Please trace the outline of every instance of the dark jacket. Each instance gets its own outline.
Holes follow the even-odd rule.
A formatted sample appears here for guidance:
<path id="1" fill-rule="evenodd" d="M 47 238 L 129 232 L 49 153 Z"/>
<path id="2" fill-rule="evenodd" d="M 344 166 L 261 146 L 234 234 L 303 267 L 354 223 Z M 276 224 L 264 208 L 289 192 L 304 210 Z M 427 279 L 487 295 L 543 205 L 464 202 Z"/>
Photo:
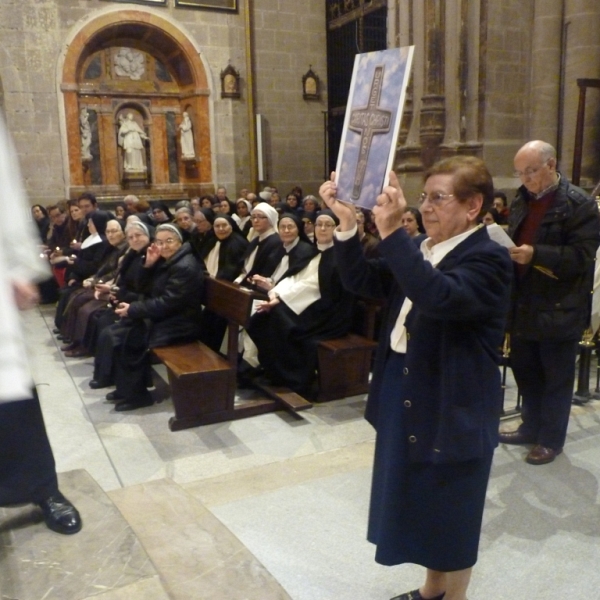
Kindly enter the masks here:
<path id="1" fill-rule="evenodd" d="M 579 339 L 589 322 L 591 309 L 591 292 L 593 284 L 593 267 L 595 255 L 600 239 L 600 222 L 596 203 L 586 195 L 584 191 L 567 181 L 563 176 L 560 181 L 553 204 L 544 216 L 535 238 L 533 258 L 522 276 L 515 278 L 509 326 L 512 336 L 530 340 L 558 340 Z M 508 234 L 511 238 L 516 239 L 519 228 L 528 213 L 530 196 L 523 185 L 511 205 Z"/>
<path id="2" fill-rule="evenodd" d="M 403 394 L 396 399 L 405 406 L 411 461 L 442 463 L 464 461 L 488 455 L 497 444 L 501 391 L 498 365 L 499 349 L 503 339 L 506 309 L 509 299 L 512 268 L 507 250 L 491 240 L 483 227 L 471 235 L 445 256 L 436 269 L 427 262 L 406 232 L 400 229 L 381 241 L 378 248 L 382 258 L 369 261 L 365 259 L 357 236 L 347 241 L 335 243 L 336 256 L 343 283 L 347 289 L 362 296 L 388 299 L 388 311 L 385 327 L 380 338 L 365 418 L 377 429 L 382 376 L 390 350 L 390 336 L 406 294 L 414 303 L 405 323 L 408 336 Z"/>
<path id="3" fill-rule="evenodd" d="M 150 323 L 150 334 L 148 344 L 150 348 L 168 345 L 176 342 L 197 339 L 199 332 L 199 323 L 204 276 L 202 267 L 194 255 L 188 243 L 184 243 L 175 255 L 167 261 L 161 258 L 152 268 L 144 270 L 143 278 L 151 278 L 151 290 L 148 298 L 131 302 L 127 315 L 132 319 L 147 319 Z"/>
<path id="4" fill-rule="evenodd" d="M 67 281 L 74 279 L 80 283 L 87 278 L 93 276 L 110 254 L 114 252 L 114 249 L 104 237 L 102 241 L 80 250 L 73 265 L 69 265 L 66 272 L 65 279 Z"/>

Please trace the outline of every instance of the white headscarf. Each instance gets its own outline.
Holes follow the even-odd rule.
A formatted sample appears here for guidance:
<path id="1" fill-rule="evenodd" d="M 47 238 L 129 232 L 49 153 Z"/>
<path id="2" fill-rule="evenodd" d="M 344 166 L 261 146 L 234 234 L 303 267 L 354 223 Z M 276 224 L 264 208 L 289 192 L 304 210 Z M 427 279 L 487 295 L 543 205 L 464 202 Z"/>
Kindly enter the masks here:
<path id="1" fill-rule="evenodd" d="M 267 217 L 272 228 L 276 230 L 278 223 L 279 215 L 275 208 L 264 202 L 259 203 L 253 208 L 252 213 L 256 211 L 260 211 Z"/>

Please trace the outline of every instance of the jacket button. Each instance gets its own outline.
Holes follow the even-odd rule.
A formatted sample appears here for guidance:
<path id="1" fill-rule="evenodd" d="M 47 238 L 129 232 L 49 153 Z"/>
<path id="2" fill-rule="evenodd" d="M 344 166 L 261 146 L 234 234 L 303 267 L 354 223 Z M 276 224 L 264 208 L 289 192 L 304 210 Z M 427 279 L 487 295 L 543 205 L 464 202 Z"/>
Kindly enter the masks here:
<path id="1" fill-rule="evenodd" d="M 404 375 L 408 374 L 409 371 L 408 368 L 405 367 L 403 370 L 403 374 L 406 374 Z"/>
<path id="2" fill-rule="evenodd" d="M 414 443 L 418 440 L 417 439 L 414 435 L 410 435 L 412 436 L 408 436 L 410 437 L 408 438 L 410 443 Z"/>
<path id="3" fill-rule="evenodd" d="M 405 400 L 404 402 L 404 406 L 407 407 L 407 408 L 412 406 L 412 405 L 410 400 Z"/>

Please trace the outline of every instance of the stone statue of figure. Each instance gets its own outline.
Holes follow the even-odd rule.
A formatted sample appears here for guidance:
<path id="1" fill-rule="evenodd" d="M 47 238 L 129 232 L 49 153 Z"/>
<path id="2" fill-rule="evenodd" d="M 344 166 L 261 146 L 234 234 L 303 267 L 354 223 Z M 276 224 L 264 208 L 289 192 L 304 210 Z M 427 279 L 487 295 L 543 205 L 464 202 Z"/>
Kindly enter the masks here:
<path id="1" fill-rule="evenodd" d="M 144 148 L 143 141 L 149 138 L 134 119 L 132 113 L 128 113 L 126 118 L 120 121 L 120 126 L 118 134 L 118 143 L 123 149 L 123 154 L 124 158 L 123 163 L 124 171 L 129 172 L 135 172 L 146 171 L 147 167 L 144 163 Z"/>
<path id="2" fill-rule="evenodd" d="M 180 138 L 182 154 L 183 159 L 191 159 L 195 158 L 194 141 L 192 127 L 192 123 L 187 112 L 183 112 L 183 120 L 179 127 L 181 134 Z"/>
<path id="3" fill-rule="evenodd" d="M 92 139 L 91 129 L 88 118 L 89 118 L 89 114 L 86 108 L 82 108 L 80 112 L 80 123 L 81 145 L 81 157 L 83 161 L 90 161 L 93 157 L 90 150 Z"/>

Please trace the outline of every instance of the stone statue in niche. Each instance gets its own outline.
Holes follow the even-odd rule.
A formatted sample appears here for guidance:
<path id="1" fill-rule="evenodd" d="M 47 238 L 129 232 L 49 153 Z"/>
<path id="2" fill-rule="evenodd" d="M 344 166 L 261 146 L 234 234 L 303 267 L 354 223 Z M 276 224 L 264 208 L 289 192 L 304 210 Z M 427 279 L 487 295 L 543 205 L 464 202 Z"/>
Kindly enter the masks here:
<path id="1" fill-rule="evenodd" d="M 91 161 L 93 157 L 90 150 L 92 139 L 91 129 L 89 121 L 89 114 L 86 108 L 82 108 L 80 112 L 80 123 L 81 145 L 81 159 L 86 162 Z"/>
<path id="2" fill-rule="evenodd" d="M 178 126 L 181 132 L 180 138 L 182 157 L 185 160 L 195 159 L 194 140 L 192 128 L 193 129 L 192 123 L 188 113 L 184 111 L 182 123 Z"/>
<path id="3" fill-rule="evenodd" d="M 133 113 L 129 112 L 125 118 L 119 117 L 120 125 L 118 135 L 118 143 L 123 149 L 123 167 L 125 172 L 142 172 L 147 170 L 144 160 L 144 147 L 143 140 L 147 140 L 148 137 L 138 123 L 134 120 Z"/>
<path id="4" fill-rule="evenodd" d="M 145 72 L 145 58 L 143 52 L 130 48 L 123 47 L 115 54 L 113 59 L 115 72 L 119 77 L 128 77 L 132 80 L 140 80 Z"/>

